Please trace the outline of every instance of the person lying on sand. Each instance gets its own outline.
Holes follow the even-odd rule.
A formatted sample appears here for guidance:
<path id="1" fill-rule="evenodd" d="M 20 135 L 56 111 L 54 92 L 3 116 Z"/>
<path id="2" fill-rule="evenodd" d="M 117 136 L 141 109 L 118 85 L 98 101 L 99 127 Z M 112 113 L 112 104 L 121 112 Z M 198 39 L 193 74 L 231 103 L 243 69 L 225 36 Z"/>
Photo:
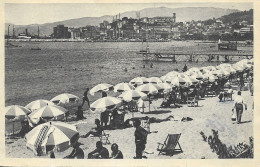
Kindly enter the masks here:
<path id="1" fill-rule="evenodd" d="M 96 144 L 96 149 L 88 154 L 88 159 L 108 159 L 109 157 L 109 153 L 107 149 L 108 148 L 103 147 L 103 145 L 101 141 L 97 141 Z"/>
<path id="2" fill-rule="evenodd" d="M 100 136 L 102 134 L 103 128 L 100 124 L 100 120 L 99 119 L 95 119 L 95 124 L 98 126 L 95 128 L 91 128 L 97 130 L 95 131 L 90 131 L 86 134 L 79 137 L 86 138 L 87 138 L 90 134 L 94 136 Z"/>

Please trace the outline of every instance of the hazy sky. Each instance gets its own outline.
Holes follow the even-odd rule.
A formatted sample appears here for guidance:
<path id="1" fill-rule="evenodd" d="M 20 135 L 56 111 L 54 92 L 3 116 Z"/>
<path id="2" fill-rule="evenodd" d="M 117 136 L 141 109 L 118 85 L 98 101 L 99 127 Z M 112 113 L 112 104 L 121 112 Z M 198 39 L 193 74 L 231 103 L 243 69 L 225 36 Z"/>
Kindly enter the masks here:
<path id="1" fill-rule="evenodd" d="M 33 3 L 29 4 L 25 4 L 5 3 L 5 18 L 6 22 L 11 23 L 18 25 L 36 24 L 40 24 L 77 18 L 86 17 L 97 17 L 105 15 L 114 15 L 128 11 L 135 11 L 140 10 L 145 8 L 162 7 L 174 8 L 185 7 L 207 7 L 226 8 L 242 10 L 248 10 L 253 8 L 253 3 L 147 3 L 143 4 L 139 3 L 140 4 L 135 3 L 131 4 L 128 3 L 120 4 L 119 3 L 115 4 L 70 4 L 61 3 L 57 4 L 39 4 Z"/>

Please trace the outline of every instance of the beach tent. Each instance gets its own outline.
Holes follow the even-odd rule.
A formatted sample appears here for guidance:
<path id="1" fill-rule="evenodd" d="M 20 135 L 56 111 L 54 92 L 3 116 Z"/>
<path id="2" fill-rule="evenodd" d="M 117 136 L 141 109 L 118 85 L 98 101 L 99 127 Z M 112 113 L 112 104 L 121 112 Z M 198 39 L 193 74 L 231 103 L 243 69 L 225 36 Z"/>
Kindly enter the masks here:
<path id="1" fill-rule="evenodd" d="M 34 111 L 39 109 L 47 105 L 56 105 L 51 101 L 46 100 L 41 99 L 33 101 L 25 106 L 25 108 L 30 109 L 28 110 Z"/>
<path id="2" fill-rule="evenodd" d="M 76 126 L 68 124 L 61 122 L 48 122 L 43 124 L 39 125 L 26 134 L 25 138 L 26 142 L 26 146 L 35 153 L 35 155 L 41 156 L 42 155 L 47 155 L 49 151 L 61 152 L 66 150 L 71 147 L 72 144 L 77 142 L 79 137 L 79 133 L 76 128 Z"/>
<path id="3" fill-rule="evenodd" d="M 120 83 L 114 86 L 114 92 L 122 92 L 130 90 L 133 90 L 134 88 L 131 84 L 127 83 Z"/>
<path id="4" fill-rule="evenodd" d="M 89 90 L 91 91 L 89 91 L 91 95 L 93 95 L 97 92 L 99 92 L 106 91 L 106 92 L 110 90 L 113 86 L 113 85 L 105 83 L 100 83 L 102 84 L 99 84 L 95 86 L 91 89 Z"/>

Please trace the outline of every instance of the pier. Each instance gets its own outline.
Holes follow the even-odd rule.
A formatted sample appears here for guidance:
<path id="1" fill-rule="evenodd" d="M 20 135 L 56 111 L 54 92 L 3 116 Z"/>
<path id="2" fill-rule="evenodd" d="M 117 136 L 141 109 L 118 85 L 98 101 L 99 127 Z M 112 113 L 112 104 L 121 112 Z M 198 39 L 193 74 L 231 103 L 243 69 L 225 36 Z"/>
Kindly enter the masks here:
<path id="1" fill-rule="evenodd" d="M 143 60 L 146 61 L 170 61 L 175 62 L 182 61 L 191 62 L 206 61 L 210 62 L 217 61 L 223 61 L 227 62 L 232 61 L 239 61 L 237 60 L 248 58 L 248 59 L 253 57 L 253 51 L 249 50 L 241 50 L 237 51 L 193 51 L 195 52 L 187 51 L 183 51 L 163 52 L 158 52 L 140 51 L 135 54 L 141 55 L 143 56 Z"/>

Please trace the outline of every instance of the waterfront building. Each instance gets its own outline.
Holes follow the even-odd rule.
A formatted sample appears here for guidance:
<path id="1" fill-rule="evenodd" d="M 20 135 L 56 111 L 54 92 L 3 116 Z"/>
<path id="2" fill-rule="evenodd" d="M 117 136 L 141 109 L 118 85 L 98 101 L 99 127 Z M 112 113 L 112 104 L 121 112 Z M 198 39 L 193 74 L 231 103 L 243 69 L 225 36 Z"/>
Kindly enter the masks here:
<path id="1" fill-rule="evenodd" d="M 54 33 L 53 34 L 53 38 L 60 39 L 66 39 L 70 38 L 70 34 L 68 30 L 68 27 L 66 27 L 63 25 L 56 25 L 58 26 L 53 28 Z"/>

